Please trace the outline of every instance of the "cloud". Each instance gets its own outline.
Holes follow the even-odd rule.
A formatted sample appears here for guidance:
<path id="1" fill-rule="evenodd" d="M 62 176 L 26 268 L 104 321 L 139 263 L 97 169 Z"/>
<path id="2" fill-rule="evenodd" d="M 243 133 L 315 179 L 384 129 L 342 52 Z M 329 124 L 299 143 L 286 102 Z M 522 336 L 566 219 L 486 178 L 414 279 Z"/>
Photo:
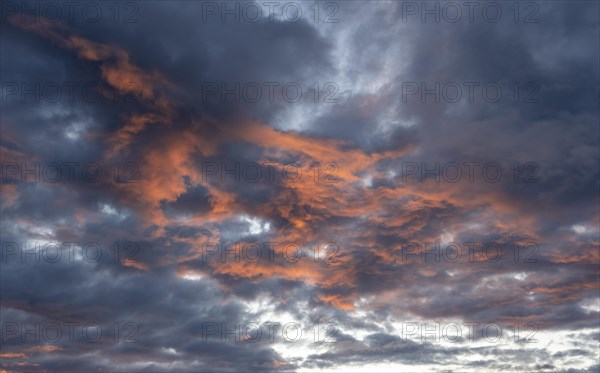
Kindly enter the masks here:
<path id="1" fill-rule="evenodd" d="M 599 164 L 597 3 L 519 3 L 520 14 L 501 3 L 503 19 L 491 23 L 481 9 L 457 22 L 422 20 L 418 2 L 344 2 L 312 5 L 301 3 L 302 15 L 296 23 L 280 17 L 223 22 L 197 2 L 144 2 L 131 4 L 136 22 L 115 22 L 108 7 L 96 23 L 25 16 L 7 6 L 0 32 L 2 48 L 2 189 L 2 368 L 6 370 L 255 371 L 417 369 L 464 371 L 490 370 L 591 371 L 597 367 L 599 233 L 598 194 Z M 536 325 L 541 341 L 530 346 L 510 338 L 491 345 L 481 338 L 444 344 L 402 339 L 398 325 L 441 320 L 498 325 L 507 331 L 516 324 Z M 274 339 L 258 343 L 235 341 L 231 329 L 254 322 L 279 322 Z M 293 344 L 286 340 L 289 323 L 300 324 L 304 337 L 316 335 L 315 323 L 335 326 L 330 343 L 305 338 Z M 261 100 L 233 99 L 236 84 L 273 87 L 273 103 L 264 89 Z M 104 337 L 92 342 L 78 331 L 69 339 L 68 322 L 101 329 Z M 54 322 L 63 328 L 63 338 L 55 342 L 41 331 Z M 283 87 L 292 83 L 302 88 L 302 97 L 292 103 Z M 209 323 L 227 331 L 204 339 Z M 502 95 L 493 101 L 483 87 L 502 88 Z M 339 23 L 315 22 L 332 10 Z M 261 250 L 260 261 L 248 257 L 256 247 Z M 457 102 L 450 96 L 458 87 L 463 91 Z M 207 95 L 207 87 L 230 90 Z M 31 329 L 23 343 L 22 322 Z M 501 354 L 504 362 L 489 363 Z M 539 22 L 520 22 L 531 16 Z"/>

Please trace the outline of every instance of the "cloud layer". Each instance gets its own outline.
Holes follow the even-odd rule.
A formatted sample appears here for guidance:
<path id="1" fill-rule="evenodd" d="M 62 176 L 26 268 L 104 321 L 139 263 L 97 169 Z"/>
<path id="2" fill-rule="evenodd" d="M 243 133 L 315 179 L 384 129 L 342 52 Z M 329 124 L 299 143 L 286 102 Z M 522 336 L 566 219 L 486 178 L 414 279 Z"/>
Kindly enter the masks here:
<path id="1" fill-rule="evenodd" d="M 6 371 L 416 371 L 598 371 L 599 316 L 598 276 L 599 252 L 599 8 L 597 2 L 482 2 L 472 8 L 460 2 L 417 2 L 239 3 L 154 1 L 107 4 L 84 1 L 69 14 L 64 4 L 49 5 L 11 2 L 4 4 L 0 37 L 2 90 L 1 137 L 2 173 L 1 370 Z"/>

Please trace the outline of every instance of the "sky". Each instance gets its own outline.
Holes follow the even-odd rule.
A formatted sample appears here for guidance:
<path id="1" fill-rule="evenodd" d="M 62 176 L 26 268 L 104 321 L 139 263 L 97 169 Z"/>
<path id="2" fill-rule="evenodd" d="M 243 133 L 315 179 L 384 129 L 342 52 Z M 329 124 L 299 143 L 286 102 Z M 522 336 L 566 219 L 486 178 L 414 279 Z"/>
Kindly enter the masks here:
<path id="1" fill-rule="evenodd" d="M 1 159 L 0 372 L 598 372 L 600 368 L 600 125 L 600 3 L 596 1 L 222 1 L 26 2 L 6 0 L 0 6 L 0 153 Z"/>

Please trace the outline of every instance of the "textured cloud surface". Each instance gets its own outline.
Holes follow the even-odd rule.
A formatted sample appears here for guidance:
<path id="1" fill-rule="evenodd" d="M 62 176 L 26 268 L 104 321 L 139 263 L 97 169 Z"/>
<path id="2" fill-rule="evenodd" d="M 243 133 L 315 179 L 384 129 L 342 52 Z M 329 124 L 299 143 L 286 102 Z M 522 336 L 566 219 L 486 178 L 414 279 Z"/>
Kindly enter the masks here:
<path id="1" fill-rule="evenodd" d="M 247 371 L 534 371 L 595 372 L 599 370 L 600 320 L 600 127 L 600 7 L 597 1 L 494 2 L 398 1 L 280 2 L 141 1 L 137 2 L 29 2 L 3 1 L 0 31 L 1 124 L 1 372 L 40 371 L 230 372 Z"/>

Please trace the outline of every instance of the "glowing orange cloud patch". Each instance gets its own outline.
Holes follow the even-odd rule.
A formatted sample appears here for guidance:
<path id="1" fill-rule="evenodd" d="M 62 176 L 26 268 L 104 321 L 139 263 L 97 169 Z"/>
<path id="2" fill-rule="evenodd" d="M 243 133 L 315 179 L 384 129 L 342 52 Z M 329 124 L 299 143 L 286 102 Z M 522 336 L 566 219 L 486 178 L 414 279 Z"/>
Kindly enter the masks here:
<path id="1" fill-rule="evenodd" d="M 124 266 L 134 268 L 143 271 L 147 271 L 148 269 L 148 267 L 137 260 L 127 258 L 123 260 L 123 264 Z"/>
<path id="2" fill-rule="evenodd" d="M 286 362 L 284 362 L 275 360 L 274 359 L 273 364 L 275 367 L 279 367 L 287 365 L 289 364 Z"/>
<path id="3" fill-rule="evenodd" d="M 319 295 L 319 299 L 323 301 L 324 302 L 328 303 L 335 307 L 339 309 L 350 311 L 352 311 L 355 309 L 354 305 L 346 300 L 342 297 L 338 295 Z"/>

